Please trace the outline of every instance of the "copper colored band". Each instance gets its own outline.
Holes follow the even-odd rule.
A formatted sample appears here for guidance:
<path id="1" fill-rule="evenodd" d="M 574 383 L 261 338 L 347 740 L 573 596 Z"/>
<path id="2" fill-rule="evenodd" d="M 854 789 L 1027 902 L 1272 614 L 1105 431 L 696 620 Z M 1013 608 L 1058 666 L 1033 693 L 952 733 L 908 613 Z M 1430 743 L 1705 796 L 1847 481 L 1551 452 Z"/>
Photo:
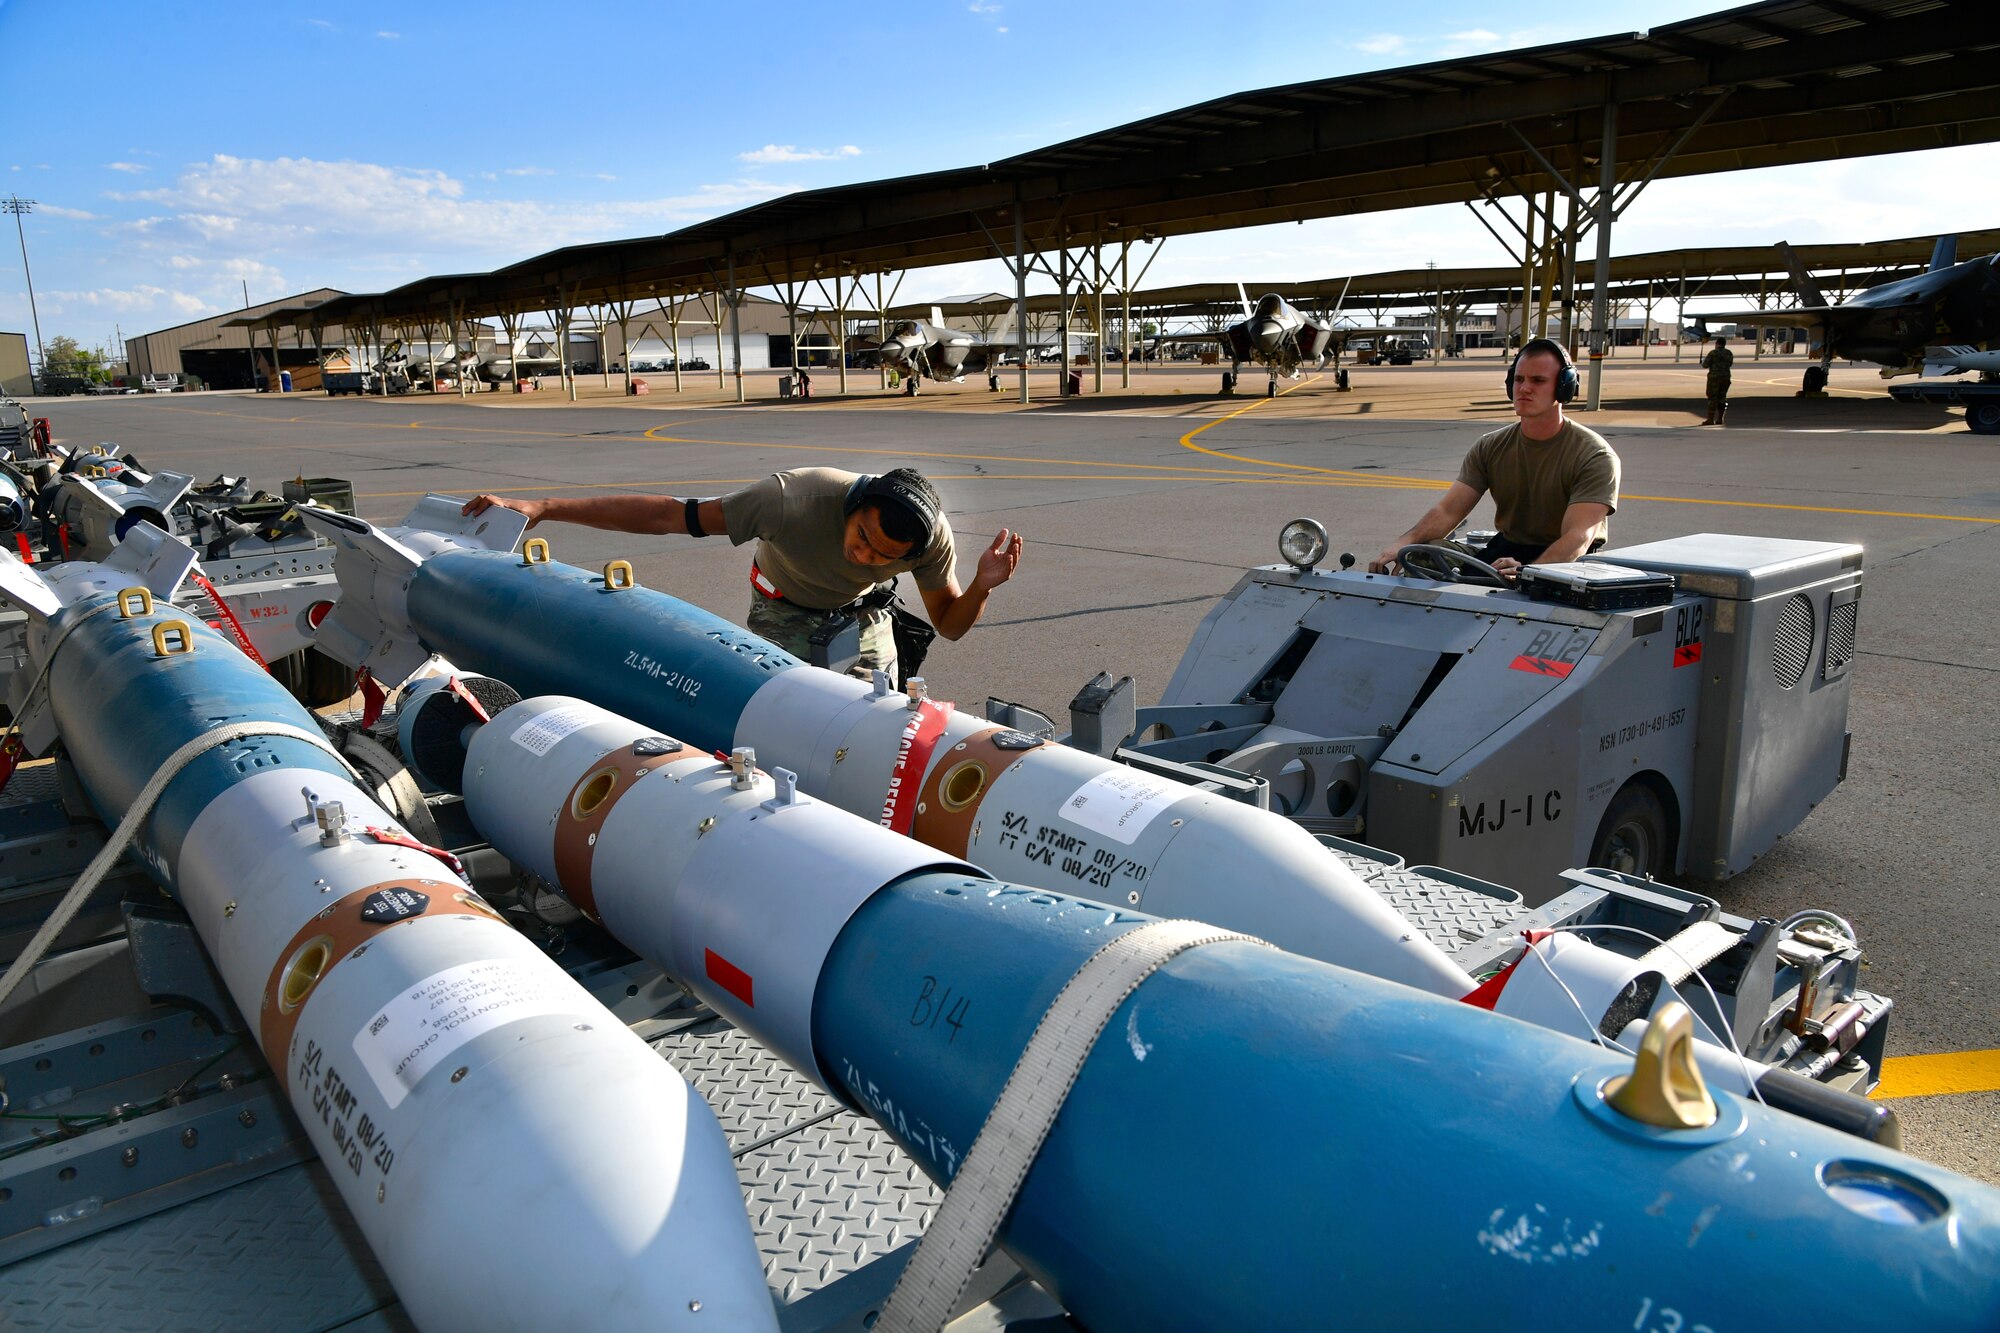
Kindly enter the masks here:
<path id="1" fill-rule="evenodd" d="M 921 843 L 955 856 L 965 857 L 980 807 L 997 777 L 1021 758 L 1022 751 L 999 749 L 992 741 L 1008 728 L 995 727 L 975 734 L 937 752 L 938 757 L 921 790 L 911 835 Z M 963 765 L 976 764 L 982 773 L 977 792 L 958 810 L 948 808 L 943 796 L 948 784 L 955 787 L 966 780 Z"/>
<path id="2" fill-rule="evenodd" d="M 634 741 L 600 758 L 571 788 L 560 811 L 554 835 L 554 861 L 558 888 L 593 921 L 598 921 L 591 875 L 596 836 L 613 808 L 641 774 L 664 765 L 698 756 L 699 752 L 683 746 L 663 754 L 640 757 L 634 753 Z M 578 798 L 590 784 L 608 772 L 614 776 L 612 786 L 586 815 L 578 815 Z"/>
<path id="3" fill-rule="evenodd" d="M 463 883 L 453 879 L 400 878 L 379 882 L 349 893 L 332 902 L 303 926 L 276 959 L 263 992 L 259 1017 L 260 1044 L 281 1086 L 289 1085 L 289 1049 L 293 1034 L 313 991 L 333 969 L 381 932 L 426 917 L 473 914 L 504 923 L 504 919 Z M 303 950 L 317 940 L 325 941 L 329 960 L 297 1004 L 287 1007 L 280 1001 L 286 971 Z M 386 889 L 405 889 L 425 895 L 429 901 L 420 913 L 392 922 L 370 922 L 360 916 L 366 898 Z"/>

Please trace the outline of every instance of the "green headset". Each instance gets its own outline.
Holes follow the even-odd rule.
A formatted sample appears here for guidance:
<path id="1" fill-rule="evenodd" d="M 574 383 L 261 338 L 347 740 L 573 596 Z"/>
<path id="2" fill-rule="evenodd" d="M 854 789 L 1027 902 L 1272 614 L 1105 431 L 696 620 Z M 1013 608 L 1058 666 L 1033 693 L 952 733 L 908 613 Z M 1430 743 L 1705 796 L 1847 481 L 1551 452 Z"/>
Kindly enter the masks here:
<path id="1" fill-rule="evenodd" d="M 1543 353 L 1555 355 L 1562 367 L 1554 386 L 1555 402 L 1566 405 L 1575 398 L 1580 388 L 1580 377 L 1570 353 L 1559 341 L 1539 336 L 1525 343 L 1510 364 L 1506 378 L 1506 389 L 1509 401 L 1513 400 L 1516 369 L 1521 359 L 1530 354 Z"/>

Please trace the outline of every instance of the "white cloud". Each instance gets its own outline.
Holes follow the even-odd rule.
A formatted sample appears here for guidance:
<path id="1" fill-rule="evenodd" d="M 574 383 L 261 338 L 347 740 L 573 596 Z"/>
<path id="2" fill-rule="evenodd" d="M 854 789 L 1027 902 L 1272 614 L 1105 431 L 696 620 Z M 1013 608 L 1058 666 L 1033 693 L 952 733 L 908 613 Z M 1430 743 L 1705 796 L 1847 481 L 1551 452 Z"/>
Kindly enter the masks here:
<path id="1" fill-rule="evenodd" d="M 504 175 L 516 177 L 537 176 L 550 176 L 556 174 L 552 169 L 535 166 L 528 166 L 504 169 Z"/>
<path id="2" fill-rule="evenodd" d="M 788 193 L 798 187 L 751 180 L 706 184 L 678 195 L 587 203 L 568 203 L 469 197 L 465 183 L 440 171 L 352 161 L 330 162 L 307 158 L 251 159 L 218 154 L 210 161 L 187 168 L 171 185 L 111 197 L 151 205 L 150 215 L 119 224 L 121 230 L 168 253 L 199 257 L 225 245 L 229 255 L 269 259 L 309 250 L 319 270 L 378 256 L 386 246 L 400 253 L 438 251 L 451 272 L 509 262 L 560 245 L 660 232 Z"/>
<path id="3" fill-rule="evenodd" d="M 58 316 L 86 311 L 103 311 L 121 315 L 165 311 L 178 315 L 196 315 L 213 307 L 212 303 L 193 293 L 145 284 L 127 288 L 102 288 L 87 290 L 56 290 L 43 294 L 41 304 L 53 315 Z"/>
<path id="4" fill-rule="evenodd" d="M 862 149 L 853 145 L 843 145 L 835 149 L 801 149 L 793 145 L 768 144 L 759 149 L 738 154 L 740 161 L 758 164 L 770 164 L 837 160 L 862 156 Z"/>
<path id="5" fill-rule="evenodd" d="M 1415 36 L 1390 32 L 1378 33 L 1352 43 L 1354 48 L 1370 55 L 1405 63 L 1433 61 L 1543 45 L 1552 40 L 1551 30 L 1541 28 L 1529 28 L 1510 31 L 1503 35 L 1484 28 L 1470 28 L 1445 34 Z"/>
<path id="6" fill-rule="evenodd" d="M 1002 11 L 1003 6 L 997 3 L 983 2 L 979 0 L 971 0 L 967 7 L 969 12 L 980 15 L 996 15 Z"/>
<path id="7" fill-rule="evenodd" d="M 106 169 L 133 174 L 145 173 L 149 169 L 142 164 L 119 161 L 105 164 Z"/>
<path id="8" fill-rule="evenodd" d="M 395 41 L 401 39 L 401 33 L 390 31 L 377 31 L 375 35 L 380 39 Z"/>
<path id="9" fill-rule="evenodd" d="M 82 221 L 98 220 L 100 215 L 84 210 L 49 204 L 37 204 L 37 211 L 53 217 Z"/>
<path id="10" fill-rule="evenodd" d="M 330 21 L 318 18 L 308 18 L 304 20 L 307 24 L 328 31 L 336 31 L 335 25 Z"/>

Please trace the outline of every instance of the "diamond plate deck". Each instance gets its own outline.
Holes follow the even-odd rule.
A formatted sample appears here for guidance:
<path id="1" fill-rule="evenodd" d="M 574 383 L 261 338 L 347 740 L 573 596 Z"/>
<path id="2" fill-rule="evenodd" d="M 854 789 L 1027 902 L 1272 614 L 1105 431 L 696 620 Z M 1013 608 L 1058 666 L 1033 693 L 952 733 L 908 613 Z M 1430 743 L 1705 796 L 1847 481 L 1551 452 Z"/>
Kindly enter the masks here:
<path id="1" fill-rule="evenodd" d="M 943 1194 L 872 1123 L 844 1110 L 738 1157 L 737 1166 L 769 1286 L 781 1303 L 790 1304 L 821 1289 L 921 1235 Z"/>
<path id="2" fill-rule="evenodd" d="M 672 1063 L 715 1110 L 736 1157 L 800 1127 L 826 1118 L 840 1109 L 837 1102 L 736 1029 L 717 1019 L 669 1035 L 653 1043 L 653 1048 Z"/>
<path id="3" fill-rule="evenodd" d="M 1444 952 L 1450 953 L 1480 939 L 1523 912 L 1518 903 L 1510 903 L 1404 869 L 1385 870 L 1367 882 Z"/>
<path id="4" fill-rule="evenodd" d="M 665 1037 L 653 1044 L 710 1103 L 729 1138 L 768 1282 L 779 1302 L 789 1306 L 833 1285 L 919 1236 L 943 1195 L 875 1123 L 841 1109 L 836 1101 L 739 1031 L 716 1020 Z"/>
<path id="5" fill-rule="evenodd" d="M 132 1330 L 136 1333 L 170 1330 L 259 1329 L 332 1329 L 373 1314 L 377 1328 L 411 1329 L 396 1297 L 322 1168 L 317 1162 L 298 1165 L 7 1267 L 0 1285 L 0 1328 L 27 1330 Z"/>

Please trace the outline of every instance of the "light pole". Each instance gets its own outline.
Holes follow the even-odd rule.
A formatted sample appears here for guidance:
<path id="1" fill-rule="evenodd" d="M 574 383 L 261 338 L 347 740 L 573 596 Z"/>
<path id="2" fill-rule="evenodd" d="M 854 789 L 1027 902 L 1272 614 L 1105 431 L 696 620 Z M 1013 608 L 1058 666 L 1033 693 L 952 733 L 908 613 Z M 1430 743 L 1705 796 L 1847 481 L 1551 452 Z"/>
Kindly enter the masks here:
<path id="1" fill-rule="evenodd" d="M 32 211 L 36 202 L 11 195 L 0 201 L 0 210 L 15 216 L 23 259 L 24 275 L 26 279 L 36 343 L 37 356 L 41 367 L 41 374 L 44 378 L 47 373 L 46 358 L 41 336 L 26 248 L 24 230 L 20 219 L 22 215 Z"/>

